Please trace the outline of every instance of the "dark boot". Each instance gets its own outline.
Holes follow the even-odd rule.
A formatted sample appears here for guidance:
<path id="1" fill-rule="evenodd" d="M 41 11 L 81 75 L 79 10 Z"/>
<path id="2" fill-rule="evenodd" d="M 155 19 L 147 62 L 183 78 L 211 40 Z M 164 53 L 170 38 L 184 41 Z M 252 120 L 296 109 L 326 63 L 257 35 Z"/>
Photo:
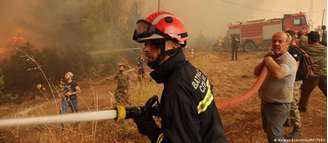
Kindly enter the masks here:
<path id="1" fill-rule="evenodd" d="M 290 139 L 296 139 L 301 137 L 301 132 L 299 127 L 294 127 L 292 132 L 287 135 L 287 138 Z"/>
<path id="2" fill-rule="evenodd" d="M 290 119 L 287 119 L 284 124 L 283 126 L 286 127 L 292 127 L 292 124 Z"/>
<path id="3" fill-rule="evenodd" d="M 299 111 L 302 112 L 306 112 L 307 110 L 307 108 L 303 107 L 299 107 Z"/>

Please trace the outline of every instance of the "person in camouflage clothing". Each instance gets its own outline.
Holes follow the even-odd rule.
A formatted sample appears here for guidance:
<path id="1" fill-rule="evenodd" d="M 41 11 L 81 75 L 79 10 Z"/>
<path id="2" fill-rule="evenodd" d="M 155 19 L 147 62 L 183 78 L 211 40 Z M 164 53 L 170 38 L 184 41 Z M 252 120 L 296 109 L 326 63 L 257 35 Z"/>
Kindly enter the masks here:
<path id="1" fill-rule="evenodd" d="M 308 35 L 308 41 L 309 45 L 304 47 L 303 46 L 304 52 L 305 51 L 312 57 L 316 67 L 315 66 L 314 76 L 311 77 L 303 81 L 303 83 L 301 89 L 301 96 L 299 106 L 299 108 L 301 112 L 305 112 L 307 108 L 308 101 L 311 93 L 316 86 L 319 86 L 320 90 L 324 93 L 325 97 L 327 94 L 327 78 L 326 71 L 327 73 L 326 66 L 326 47 L 322 45 L 319 43 L 320 39 L 320 36 L 318 32 L 311 31 Z"/>
<path id="2" fill-rule="evenodd" d="M 296 34 L 298 34 L 298 42 L 297 43 L 300 48 L 302 48 L 308 45 L 308 39 L 305 35 L 303 31 L 300 31 Z"/>
<path id="3" fill-rule="evenodd" d="M 115 98 L 116 104 L 125 105 L 126 105 L 130 104 L 128 94 L 129 83 L 129 79 L 128 75 L 124 72 L 126 68 L 126 65 L 122 64 L 119 64 L 119 71 L 115 76 L 114 78 L 117 80 L 117 87 L 115 91 Z"/>
<path id="4" fill-rule="evenodd" d="M 137 65 L 138 69 L 137 70 L 138 76 L 138 80 L 141 81 L 145 78 L 144 74 L 145 72 L 144 63 L 144 59 L 140 56 L 137 60 Z"/>
<path id="5" fill-rule="evenodd" d="M 293 131 L 288 134 L 287 137 L 288 138 L 299 138 L 301 135 L 300 129 L 301 127 L 301 120 L 300 113 L 298 107 L 299 102 L 300 98 L 300 89 L 302 82 L 301 78 L 297 77 L 301 75 L 296 75 L 295 83 L 294 84 L 293 99 L 291 103 L 290 113 L 288 118 L 285 124 L 285 126 L 289 127 L 293 127 Z M 289 46 L 288 51 L 293 57 L 296 61 L 297 65 L 298 68 L 300 64 L 300 63 L 305 61 L 302 61 L 302 57 L 304 56 L 297 44 L 296 39 L 296 34 L 294 31 L 290 30 L 289 30 L 285 32 L 290 35 L 290 37 L 291 41 Z"/>

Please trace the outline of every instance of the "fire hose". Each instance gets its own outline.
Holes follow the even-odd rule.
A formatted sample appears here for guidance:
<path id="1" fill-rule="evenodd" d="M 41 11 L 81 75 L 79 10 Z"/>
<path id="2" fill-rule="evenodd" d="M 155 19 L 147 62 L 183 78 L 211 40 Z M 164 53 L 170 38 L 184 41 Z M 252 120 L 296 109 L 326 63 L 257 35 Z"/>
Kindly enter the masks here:
<path id="1" fill-rule="evenodd" d="M 128 107 L 118 106 L 113 110 L 108 110 L 89 112 L 84 112 L 65 114 L 48 116 L 34 117 L 21 118 L 7 119 L 0 119 L 0 128 L 8 127 L 12 126 L 31 125 L 43 124 L 71 122 L 89 121 L 104 120 L 113 119 L 120 120 L 132 118 L 135 118 L 144 114 L 150 114 L 158 117 L 159 111 L 159 104 L 157 96 L 153 96 L 148 100 L 144 106 L 132 107 Z M 268 73 L 267 68 L 264 67 L 262 70 L 260 75 L 251 88 L 250 88 L 241 95 L 233 98 L 229 100 L 222 102 L 216 102 L 216 106 L 220 112 L 221 111 L 235 107 L 245 101 L 249 98 L 255 95 L 265 79 Z"/>
<path id="2" fill-rule="evenodd" d="M 239 105 L 251 97 L 255 95 L 263 83 L 265 79 L 266 78 L 268 73 L 268 69 L 265 67 L 264 66 L 260 74 L 257 79 L 251 87 L 242 94 L 239 96 L 234 97 L 222 102 L 216 102 L 216 106 L 219 111 L 224 111 L 224 110 L 232 108 L 237 106 L 238 105 Z"/>
<path id="3" fill-rule="evenodd" d="M 90 112 L 70 113 L 66 114 L 48 116 L 34 117 L 23 118 L 5 119 L 1 119 L 0 122 L 0 128 L 13 126 L 30 125 L 44 124 L 57 123 L 67 123 L 72 122 L 89 121 L 106 120 L 111 119 L 120 120 L 134 118 L 141 116 L 142 116 L 147 113 L 154 116 L 158 116 L 159 112 L 159 107 L 158 96 L 152 96 L 147 102 L 144 106 L 131 107 L 117 106 L 115 110 L 110 110 L 98 111 Z"/>

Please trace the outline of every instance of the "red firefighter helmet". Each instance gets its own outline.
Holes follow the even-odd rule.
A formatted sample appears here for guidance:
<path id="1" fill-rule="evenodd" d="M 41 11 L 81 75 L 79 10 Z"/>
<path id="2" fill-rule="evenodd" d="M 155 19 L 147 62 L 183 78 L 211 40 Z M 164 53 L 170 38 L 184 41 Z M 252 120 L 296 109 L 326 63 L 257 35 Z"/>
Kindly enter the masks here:
<path id="1" fill-rule="evenodd" d="M 182 22 L 176 17 L 171 13 L 163 11 L 159 12 L 156 12 L 149 15 L 146 19 L 142 19 L 137 21 L 137 27 L 133 35 L 133 40 L 134 40 L 138 42 L 145 42 L 146 40 L 157 39 L 171 39 L 182 45 L 185 45 L 188 38 L 188 36 L 184 26 Z"/>

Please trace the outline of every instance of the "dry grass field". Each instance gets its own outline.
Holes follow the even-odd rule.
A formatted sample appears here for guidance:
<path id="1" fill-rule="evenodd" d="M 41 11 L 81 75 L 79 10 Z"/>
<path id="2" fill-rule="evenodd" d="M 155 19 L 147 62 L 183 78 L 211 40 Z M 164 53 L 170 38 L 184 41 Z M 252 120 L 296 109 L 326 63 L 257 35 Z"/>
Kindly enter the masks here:
<path id="1" fill-rule="evenodd" d="M 80 123 L 66 124 L 63 130 L 59 124 L 28 126 L 0 129 L 0 143 L 64 143 L 68 142 L 85 143 L 141 143 L 148 142 L 147 138 L 138 133 L 135 125 L 132 120 L 117 122 L 113 120 L 108 120 L 104 121 L 82 122 Z M 263 56 L 264 52 L 251 52 L 239 54 L 239 61 L 230 61 L 230 53 L 226 51 L 204 51 L 197 52 L 193 58 L 189 57 L 189 61 L 206 73 L 214 86 L 214 91 L 217 102 L 222 102 L 232 97 L 237 96 L 250 87 L 256 79 L 253 75 L 253 69 Z M 261 143 L 266 142 L 265 134 L 262 129 L 260 111 L 260 101 L 257 96 L 253 96 L 241 105 L 235 108 L 226 110 L 220 113 L 222 118 L 226 136 L 230 143 Z M 91 111 L 112 109 L 114 101 L 113 94 L 116 85 L 114 81 L 107 81 L 101 84 L 93 84 L 102 78 L 97 79 L 78 81 L 81 87 L 83 93 L 79 96 L 79 111 Z M 326 124 L 327 104 L 326 97 L 316 88 L 311 96 L 309 110 L 305 113 L 301 114 L 303 126 L 302 131 L 302 139 L 316 139 L 314 138 L 326 139 L 327 135 Z M 0 105 L 0 118 L 16 117 L 37 116 L 53 114 L 57 114 L 54 102 L 49 102 L 43 97 L 39 97 L 19 104 L 10 104 Z M 162 86 L 148 79 L 142 82 L 137 81 L 135 73 L 131 73 L 130 90 L 129 88 L 130 98 L 133 105 L 143 105 L 146 100 L 153 95 L 161 95 Z M 51 96 L 47 97 L 52 101 Z M 286 128 L 286 132 L 291 130 Z"/>

